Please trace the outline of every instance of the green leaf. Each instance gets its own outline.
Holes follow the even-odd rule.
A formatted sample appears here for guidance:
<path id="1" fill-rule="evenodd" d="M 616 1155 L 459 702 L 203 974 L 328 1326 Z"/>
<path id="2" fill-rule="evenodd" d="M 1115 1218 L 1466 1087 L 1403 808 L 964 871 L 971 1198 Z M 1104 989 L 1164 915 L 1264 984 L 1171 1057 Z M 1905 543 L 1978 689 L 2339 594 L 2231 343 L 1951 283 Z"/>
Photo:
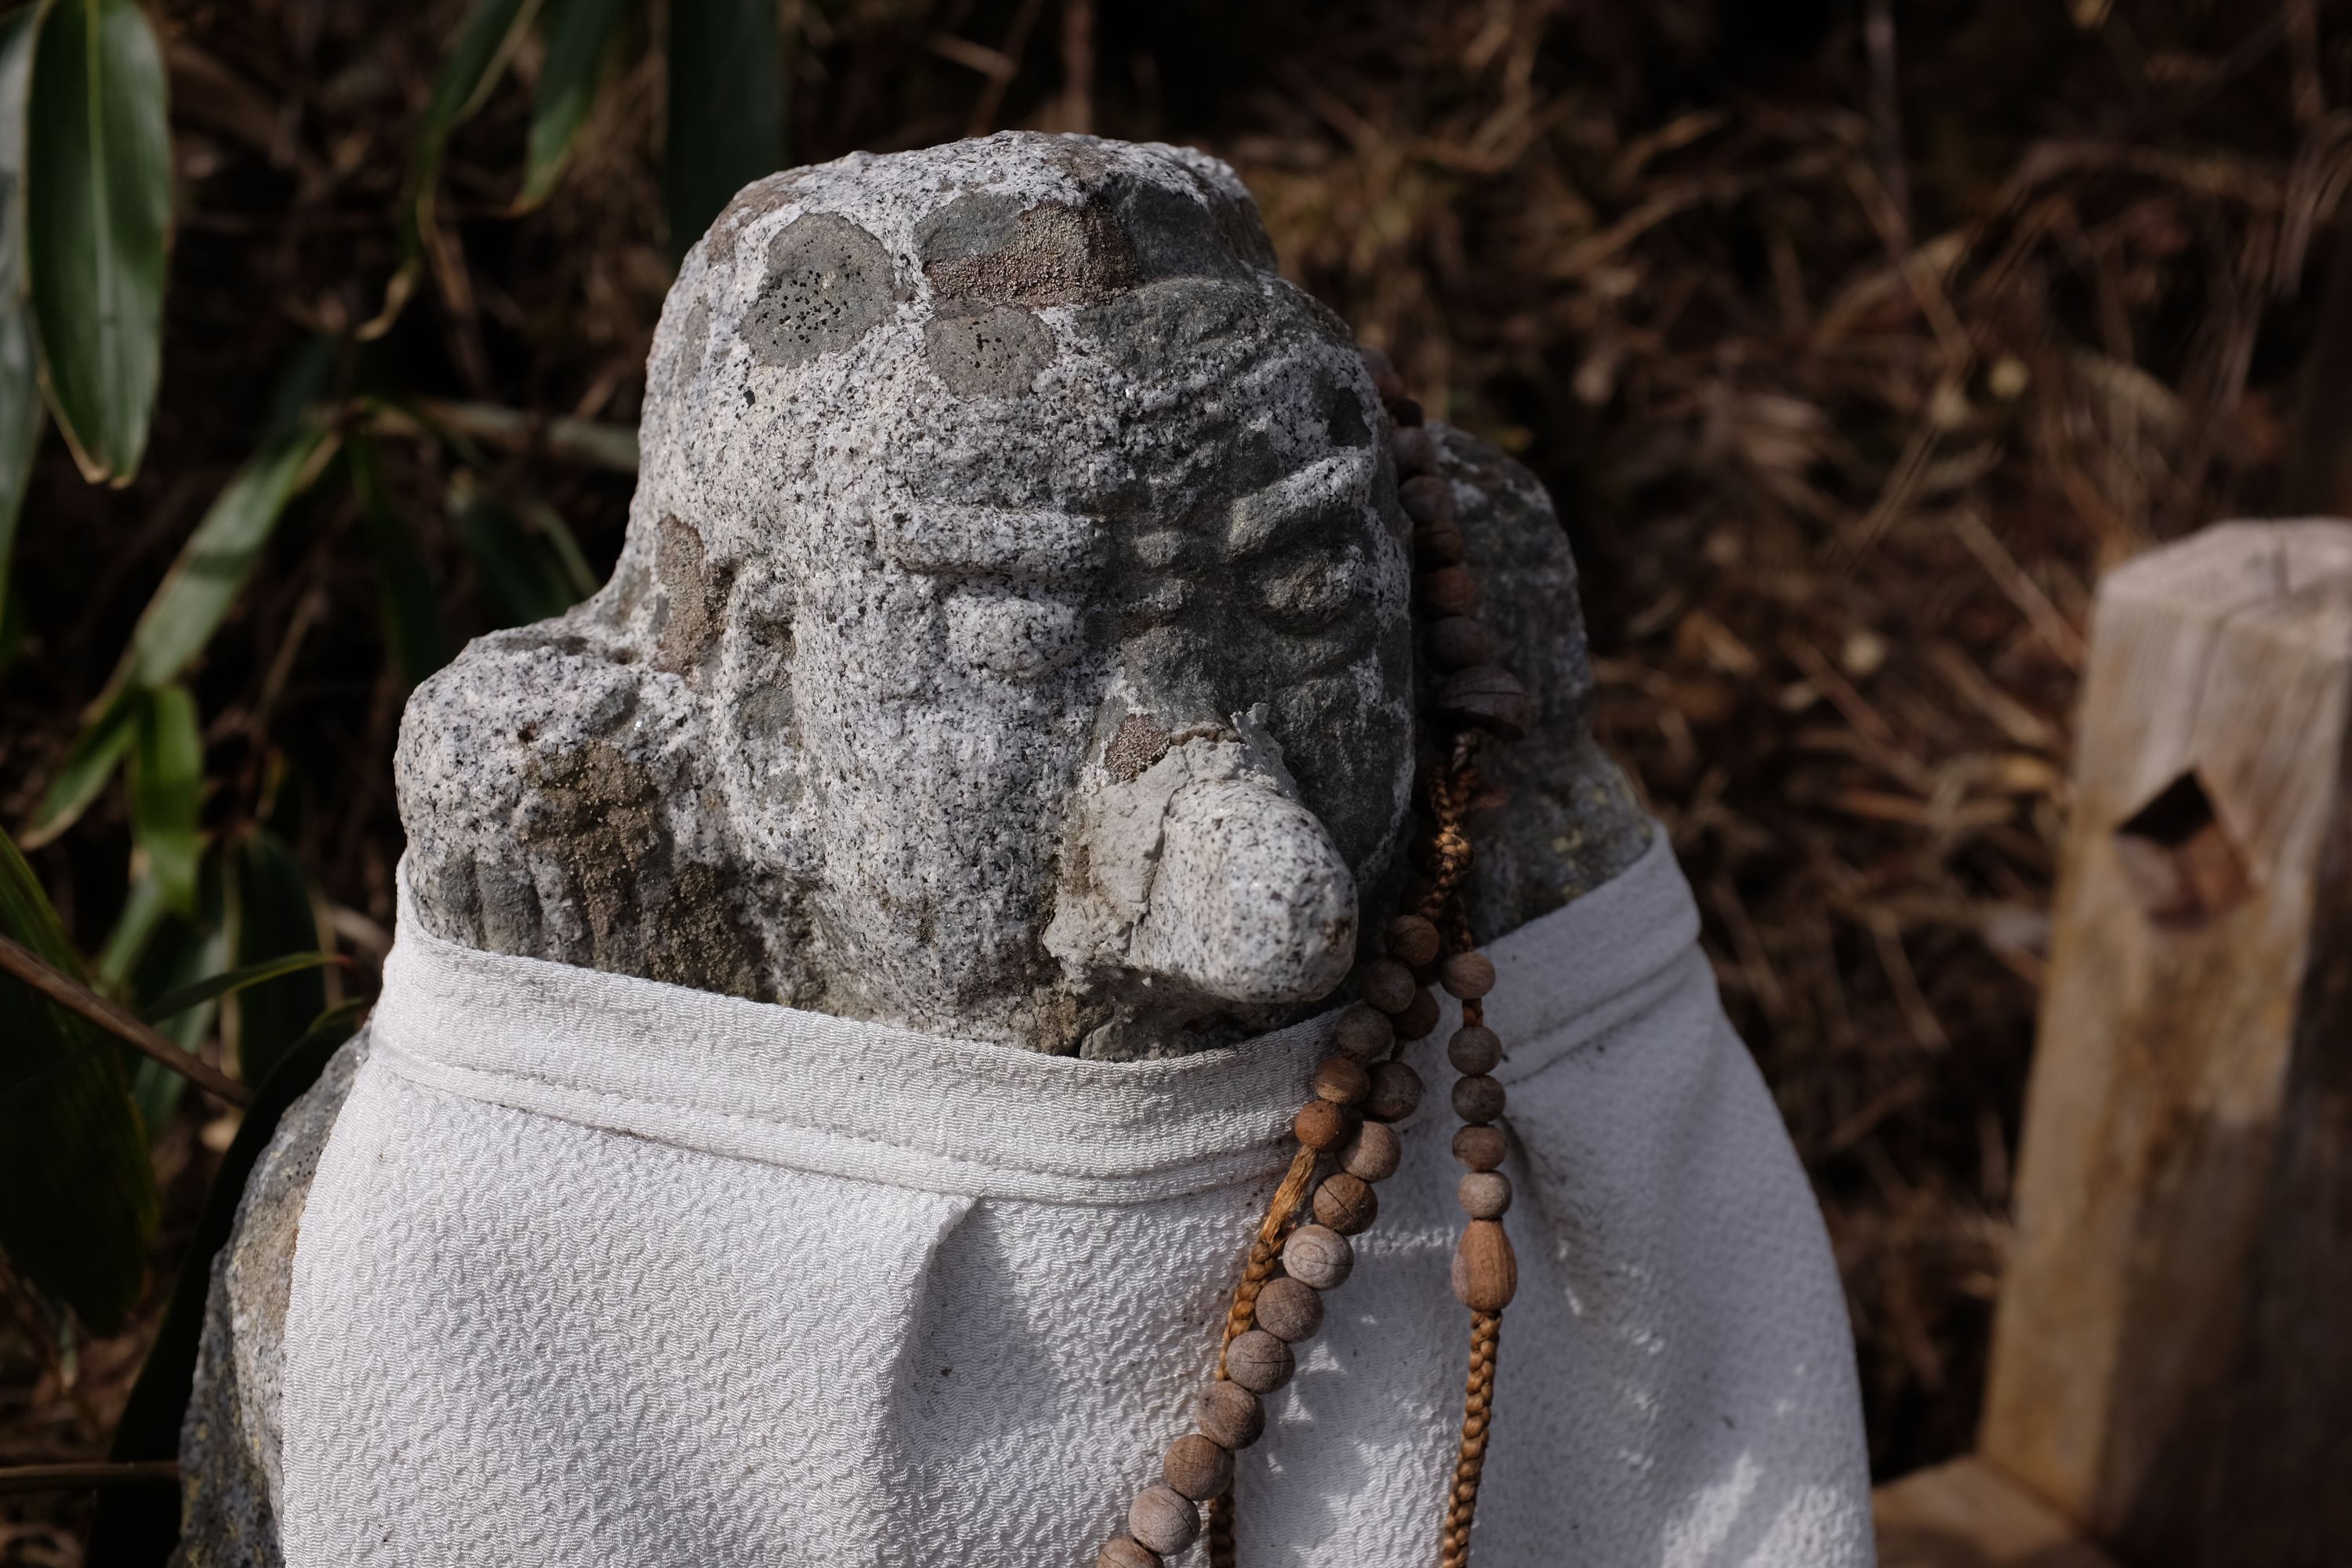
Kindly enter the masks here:
<path id="1" fill-rule="evenodd" d="M 63 0 L 48 8 L 40 25 L 30 89 L 26 206 L 32 310 L 49 404 L 86 479 L 122 485 L 136 472 L 144 447 L 159 376 L 172 178 L 165 71 L 156 38 L 136 0 Z"/>
<path id="2" fill-rule="evenodd" d="M 291 954 L 314 952 L 324 947 L 307 875 L 289 846 L 271 831 L 258 828 L 238 844 L 234 858 L 232 918 L 234 962 L 242 968 Z M 237 994 L 235 1004 L 239 1074 L 247 1083 L 261 1083 L 326 1005 L 323 979 L 314 966 L 255 984 Z"/>
<path id="3" fill-rule="evenodd" d="M 104 1333 L 117 1325 L 141 1289 L 158 1216 L 157 1196 L 144 1138 L 130 1101 L 122 1057 L 89 1025 L 8 977 L 0 979 L 0 1251 L 37 1287 L 66 1300 L 92 1327 Z M 83 970 L 55 912 L 15 844 L 0 837 L 0 930 L 52 965 L 79 979 Z"/>
<path id="4" fill-rule="evenodd" d="M 457 34 L 436 76 L 419 138 L 417 155 L 436 163 L 451 131 L 478 110 L 511 57 L 539 5 L 539 0 L 478 0 Z"/>
<path id="5" fill-rule="evenodd" d="M 119 688 L 106 697 L 68 748 L 23 837 L 27 847 L 39 847 L 70 826 L 103 790 L 135 738 L 138 724 L 146 705 L 144 691 Z"/>
<path id="6" fill-rule="evenodd" d="M 209 1001 L 284 975 L 340 962 L 335 954 L 320 952 L 289 953 L 182 985 L 139 1010 L 141 1017 L 155 1025 Z"/>
<path id="7" fill-rule="evenodd" d="M 37 376 L 37 352 L 26 293 L 23 190 L 26 167 L 27 100 L 32 58 L 42 5 L 26 5 L 0 18 L 0 606 L 8 603 L 9 569 L 17 519 L 38 442 L 41 402 Z"/>
<path id="8" fill-rule="evenodd" d="M 204 749 L 195 699 L 184 687 L 174 684 L 150 693 L 138 724 L 127 770 L 133 844 L 171 909 L 187 917 L 194 913 L 197 874 L 202 847 L 199 819 L 204 783 Z"/>
<path id="9" fill-rule="evenodd" d="M 152 875 L 134 878 L 114 925 L 90 968 L 102 994 L 120 996 L 168 912 L 161 888 Z"/>
<path id="10" fill-rule="evenodd" d="M 455 522 L 457 534 L 476 563 L 498 626 L 523 625 L 561 615 L 582 596 L 573 586 L 559 549 L 551 546 L 493 495 L 481 491 L 462 505 Z"/>
<path id="11" fill-rule="evenodd" d="M 227 962 L 224 854 L 218 850 L 206 854 L 200 880 L 198 918 L 193 921 L 168 914 L 158 920 L 123 991 L 131 996 L 163 996 L 221 973 Z M 143 1056 L 125 1055 L 131 1072 L 131 1097 L 151 1136 L 163 1131 L 188 1089 L 188 1079 L 163 1064 Z M 190 1053 L 199 1050 L 212 1033 L 220 1007 L 215 1000 L 201 1002 L 158 1023 L 158 1030 Z M 152 878 L 133 883 L 131 903 L 160 902 L 160 895 L 142 891 L 153 886 Z"/>
<path id="12" fill-rule="evenodd" d="M 774 0 L 677 0 L 670 9 L 667 124 L 664 179 L 673 254 L 681 258 L 741 187 L 785 164 L 785 81 Z"/>
<path id="13" fill-rule="evenodd" d="M 221 492 L 184 545 L 141 616 L 112 684 L 152 689 L 176 679 L 214 635 L 245 585 L 289 501 L 322 465 L 337 437 L 312 425 L 268 440 Z"/>
<path id="14" fill-rule="evenodd" d="M 401 268 L 387 288 L 384 302 L 377 317 L 359 330 L 361 339 L 377 339 L 388 331 L 413 292 L 423 266 L 442 160 L 451 132 L 477 110 L 499 79 L 538 8 L 541 0 L 478 0 L 453 38 L 436 78 L 425 117 L 411 152 L 409 174 L 401 202 Z"/>
<path id="15" fill-rule="evenodd" d="M 601 584 L 572 531 L 553 507 L 541 501 L 529 509 L 530 524 L 538 531 L 569 586 L 575 602 L 595 595 Z"/>
<path id="16" fill-rule="evenodd" d="M 331 395 L 333 381 L 344 341 L 335 334 L 321 332 L 308 337 L 289 353 L 274 384 L 258 430 L 264 442 L 294 434 L 301 426 L 313 420 L 316 405 Z"/>
<path id="17" fill-rule="evenodd" d="M 545 23 L 546 50 L 535 93 L 523 189 L 515 206 L 526 211 L 542 202 L 553 187 L 595 99 L 621 8 L 621 0 L 551 0 Z"/>
<path id="18" fill-rule="evenodd" d="M 405 684 L 413 688 L 446 663 L 452 652 L 430 572 L 412 527 L 393 509 L 383 479 L 380 453 L 373 437 L 362 435 L 352 438 L 349 457 L 355 492 L 373 556 L 381 612 L 386 634 Z"/>
<path id="19" fill-rule="evenodd" d="M 191 535 L 135 625 L 122 660 L 74 742 L 24 836 L 28 846 L 45 844 L 70 826 L 102 790 L 132 740 L 149 691 L 174 681 L 209 640 L 237 597 L 290 500 L 331 454 L 335 435 L 310 426 L 273 439 L 231 479 Z"/>
<path id="20" fill-rule="evenodd" d="M 176 1459 L 180 1432 L 191 1393 L 206 1310 L 213 1262 L 230 1237 L 236 1212 L 252 1172 L 293 1102 L 313 1086 L 352 1032 L 339 1010 L 318 1020 L 256 1092 L 216 1172 L 185 1254 L 163 1321 L 115 1430 L 110 1457 L 118 1461 Z M 175 1488 L 120 1487 L 100 1492 L 86 1558 L 88 1568 L 162 1568 L 178 1543 L 182 1498 Z"/>

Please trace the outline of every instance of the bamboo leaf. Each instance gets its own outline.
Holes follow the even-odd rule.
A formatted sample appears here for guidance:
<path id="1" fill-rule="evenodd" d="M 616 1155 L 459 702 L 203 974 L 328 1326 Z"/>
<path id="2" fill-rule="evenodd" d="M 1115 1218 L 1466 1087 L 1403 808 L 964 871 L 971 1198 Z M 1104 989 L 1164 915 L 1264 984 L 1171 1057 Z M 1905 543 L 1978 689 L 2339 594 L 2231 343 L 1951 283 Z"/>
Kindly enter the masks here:
<path id="1" fill-rule="evenodd" d="M 559 616 L 581 597 L 572 585 L 559 552 L 533 534 L 520 519 L 494 496 L 483 491 L 464 503 L 456 520 L 455 528 L 479 571 L 496 623 L 501 626 L 522 625 Z"/>
<path id="2" fill-rule="evenodd" d="M 140 1010 L 140 1016 L 149 1023 L 158 1025 L 200 1005 L 278 977 L 341 962 L 336 955 L 320 951 L 286 954 L 182 985 Z"/>
<path id="3" fill-rule="evenodd" d="M 574 533 L 553 507 L 541 501 L 529 509 L 530 521 L 541 536 L 567 584 L 575 602 L 593 595 L 600 587 L 600 580 L 591 566 Z"/>
<path id="4" fill-rule="evenodd" d="M 355 492 L 374 559 L 380 609 L 386 633 L 406 685 L 414 687 L 446 663 L 452 652 L 430 572 L 413 529 L 393 508 L 383 479 L 379 448 L 372 436 L 353 437 L 349 456 Z"/>
<path id="5" fill-rule="evenodd" d="M 515 205 L 520 211 L 539 205 L 553 188 L 596 96 L 621 9 L 621 0 L 550 0 L 545 24 L 546 51 L 535 93 L 523 189 Z"/>
<path id="6" fill-rule="evenodd" d="M 332 450 L 333 434 L 310 425 L 269 440 L 227 484 L 189 538 L 138 621 L 113 684 L 153 689 L 177 679 L 214 635 L 245 584 L 291 499 L 310 479 Z"/>
<path id="7" fill-rule="evenodd" d="M 118 998 L 123 994 L 132 973 L 142 960 L 154 935 L 168 912 L 161 889 L 152 876 L 133 877 L 121 911 L 90 967 L 100 994 Z"/>
<path id="8" fill-rule="evenodd" d="M 357 333 L 362 339 L 379 338 L 388 330 L 413 293 L 424 263 L 426 235 L 432 226 L 434 197 L 449 134 L 477 110 L 500 76 L 538 7 L 541 0 L 476 0 L 444 56 L 410 159 L 410 170 L 401 203 L 402 266 L 388 287 L 381 311 Z"/>
<path id="9" fill-rule="evenodd" d="M 158 1216 L 157 1197 L 144 1138 L 128 1097 L 124 1063 L 90 1026 L 9 978 L 0 978 L 0 1246 L 15 1267 L 42 1289 L 61 1298 L 100 1332 L 115 1327 L 140 1290 Z M 69 975 L 80 976 L 82 967 L 45 894 L 14 844 L 0 837 L 0 931 Z"/>
<path id="10" fill-rule="evenodd" d="M 184 916 L 194 916 L 202 838 L 198 826 L 204 780 L 204 749 L 194 698 L 184 687 L 174 684 L 152 692 L 143 706 L 130 756 L 128 781 L 133 843 L 170 908 Z"/>
<path id="11" fill-rule="evenodd" d="M 167 914 L 159 916 L 123 989 L 131 996 L 163 996 L 219 973 L 226 966 L 228 950 L 225 914 L 225 854 L 215 850 L 205 857 L 200 879 L 198 918 L 193 921 Z M 163 1063 L 136 1053 L 131 1060 L 131 1097 L 151 1136 L 163 1130 L 188 1089 L 188 1079 Z M 215 998 L 183 1008 L 154 1026 L 185 1051 L 197 1052 L 212 1032 L 221 1006 Z M 162 907 L 151 877 L 133 883 L 131 903 Z M 101 975 L 110 972 L 101 960 Z M 115 960 L 110 942 L 108 960 Z"/>
<path id="12" fill-rule="evenodd" d="M 104 789 L 134 739 L 147 694 L 134 689 L 121 689 L 109 695 L 70 744 L 23 837 L 27 847 L 39 847 L 70 826 Z"/>
<path id="13" fill-rule="evenodd" d="M 162 314 L 170 225 L 171 170 L 165 72 L 156 38 L 136 0 L 65 0 L 49 7 L 40 22 L 29 90 L 26 210 L 31 308 L 48 402 L 86 479 L 127 484 L 142 455 L 160 371 Z"/>
<path id="14" fill-rule="evenodd" d="M 747 184 L 784 165 L 785 81 L 774 0 L 675 0 L 670 14 L 667 128 L 664 176 L 673 255 L 681 257 L 706 230 L 723 206 Z"/>
<path id="15" fill-rule="evenodd" d="M 43 5 L 27 5 L 0 18 L 0 607 L 8 602 L 9 570 L 16 522 L 39 439 L 41 402 L 37 376 L 37 352 L 26 294 L 23 191 L 28 91 L 32 57 Z"/>
<path id="16" fill-rule="evenodd" d="M 238 966 L 247 967 L 289 954 L 316 952 L 323 946 L 307 874 L 289 845 L 271 831 L 259 828 L 239 843 L 234 858 L 233 948 Z M 315 965 L 255 984 L 238 994 L 235 1004 L 239 1074 L 248 1083 L 261 1083 L 326 1005 L 325 987 Z"/>
<path id="17" fill-rule="evenodd" d="M 70 826 L 102 790 L 133 739 L 150 691 L 173 681 L 208 641 L 238 595 L 291 498 L 330 454 L 335 437 L 320 427 L 307 426 L 270 440 L 226 487 L 190 537 L 142 613 L 115 674 L 61 764 L 24 837 L 28 846 L 45 844 Z"/>

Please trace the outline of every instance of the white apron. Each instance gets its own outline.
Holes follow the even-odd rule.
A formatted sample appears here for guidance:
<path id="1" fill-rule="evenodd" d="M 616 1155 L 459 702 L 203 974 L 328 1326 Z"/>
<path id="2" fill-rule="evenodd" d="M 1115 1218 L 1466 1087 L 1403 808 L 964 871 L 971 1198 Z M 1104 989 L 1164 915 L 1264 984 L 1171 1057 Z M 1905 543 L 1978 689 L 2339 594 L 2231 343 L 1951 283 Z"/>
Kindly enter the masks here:
<path id="1" fill-rule="evenodd" d="M 330 1139 L 301 1222 L 287 1331 L 282 1532 L 288 1568 L 1089 1568 L 1207 1379 L 1244 1246 L 1289 1152 L 1286 1126 L 1326 1047 L 1328 1018 L 1181 1062 L 1104 1065 L 916 1034 L 530 959 L 486 954 L 432 938 L 404 902 L 367 1060 Z M 1504 1319 L 1492 1439 L 1474 1544 L 1481 1568 L 1841 1568 L 1872 1562 L 1865 1452 L 1843 1300 L 1813 1198 L 1758 1075 L 1720 1011 L 1689 895 L 1661 834 L 1617 881 L 1487 946 L 1500 974 L 1487 1016 L 1506 1042 L 1519 1293 Z M 1236 1479 L 1242 1564 L 1414 1568 L 1433 1562 L 1460 1414 L 1470 1323 L 1446 1284 L 1457 1212 L 1444 1047 L 1453 1005 L 1437 1033 L 1408 1052 L 1429 1087 L 1373 1227 Z"/>

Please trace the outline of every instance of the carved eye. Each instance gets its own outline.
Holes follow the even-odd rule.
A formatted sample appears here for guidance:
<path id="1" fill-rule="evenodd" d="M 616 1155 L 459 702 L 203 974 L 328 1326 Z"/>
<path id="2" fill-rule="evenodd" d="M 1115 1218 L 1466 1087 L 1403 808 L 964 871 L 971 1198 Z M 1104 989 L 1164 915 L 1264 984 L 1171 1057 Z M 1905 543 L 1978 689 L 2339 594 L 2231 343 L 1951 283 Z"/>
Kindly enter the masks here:
<path id="1" fill-rule="evenodd" d="M 1275 565 L 1270 574 L 1260 580 L 1258 594 L 1269 622 L 1278 630 L 1303 631 L 1325 627 L 1354 605 L 1370 604 L 1370 585 L 1363 552 L 1352 545 L 1337 553 L 1313 552 Z"/>

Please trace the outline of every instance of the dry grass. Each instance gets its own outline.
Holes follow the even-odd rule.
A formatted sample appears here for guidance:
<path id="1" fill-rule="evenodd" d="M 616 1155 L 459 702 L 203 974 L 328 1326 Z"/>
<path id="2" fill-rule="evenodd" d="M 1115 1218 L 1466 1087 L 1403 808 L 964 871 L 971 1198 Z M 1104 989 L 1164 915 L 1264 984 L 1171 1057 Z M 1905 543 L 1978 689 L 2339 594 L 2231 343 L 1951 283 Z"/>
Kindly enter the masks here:
<path id="1" fill-rule="evenodd" d="M 1295 274 L 1393 353 L 1431 406 L 1520 453 L 1551 482 L 1586 569 L 1605 741 L 1637 770 L 1699 893 L 1719 977 L 1815 1178 L 1850 1289 L 1877 1464 L 1890 1473 L 1957 1451 L 1971 1434 L 2006 1215 L 2088 600 L 2099 571 L 2135 549 L 2281 496 L 2296 375 L 2316 314 L 2313 249 L 2331 237 L 2352 156 L 2351 26 L 2307 1 L 1748 5 L 1704 0 L 1103 7 L 1079 28 L 1063 0 L 798 4 L 797 149 L 811 159 L 1018 122 L 1200 142 L 1243 169 Z M 164 407 L 147 475 L 120 496 L 84 491 L 53 453 L 26 519 L 26 650 L 0 682 L 0 805 L 17 814 L 200 501 L 242 453 L 270 374 L 303 333 L 364 320 L 387 273 L 400 153 L 453 9 L 172 0 L 184 192 Z M 421 390 L 627 422 L 666 277 L 650 142 L 660 121 L 656 27 L 633 56 L 569 182 L 541 215 L 509 218 L 525 104 L 503 94 L 457 145 L 442 288 L 361 370 Z M 389 920 L 391 685 L 350 507 L 325 501 L 289 534 L 205 670 L 200 696 L 231 767 L 215 815 L 255 814 L 289 787 L 307 802 L 299 841 L 359 942 Z M 9 1353 L 0 1452 L 58 1458 L 96 1447 L 136 1342 L 84 1347 L 76 1391 L 17 1334 Z M 601 563 L 617 548 L 626 483 L 523 453 L 497 481 L 569 517 Z M 122 876 L 120 828 L 99 816 L 39 863 L 86 938 L 101 934 Z M 442 518 L 447 474 L 423 450 L 394 453 L 394 479 L 466 631 L 480 625 L 478 591 Z M 67 1563 L 68 1510 L 0 1513 L 0 1561 Z M 1074 52 L 1094 61 L 1090 93 L 1067 90 Z"/>

